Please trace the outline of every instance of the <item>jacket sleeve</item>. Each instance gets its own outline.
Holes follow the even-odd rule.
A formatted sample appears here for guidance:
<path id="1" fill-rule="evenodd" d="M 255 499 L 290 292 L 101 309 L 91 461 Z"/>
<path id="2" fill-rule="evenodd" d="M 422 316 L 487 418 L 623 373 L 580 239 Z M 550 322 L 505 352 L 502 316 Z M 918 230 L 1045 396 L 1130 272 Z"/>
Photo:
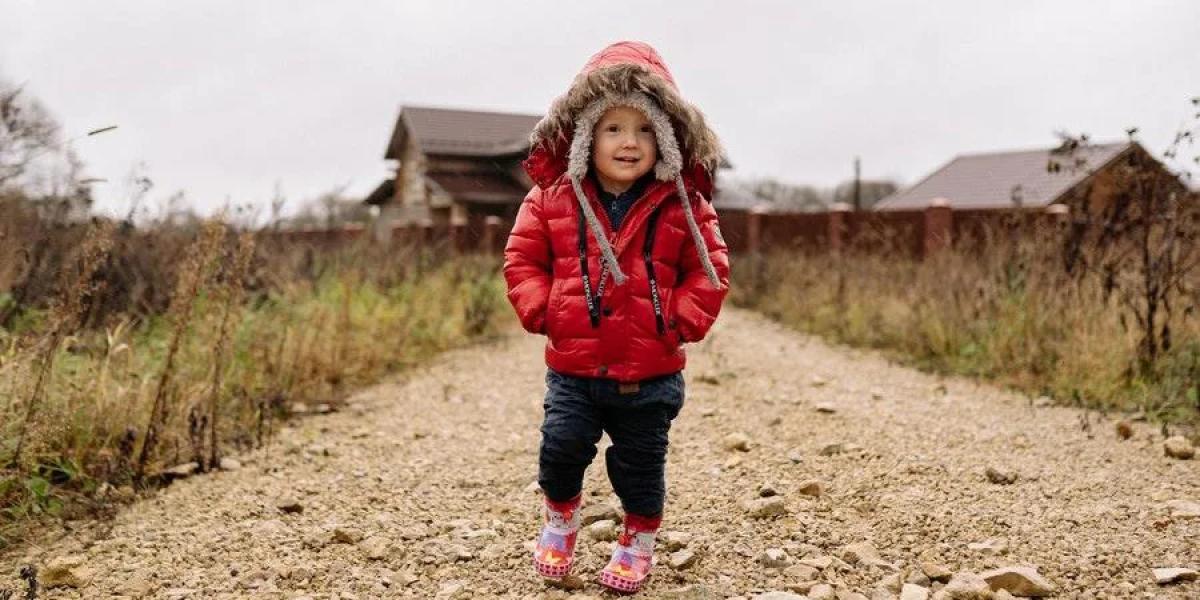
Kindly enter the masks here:
<path id="1" fill-rule="evenodd" d="M 507 286 L 507 298 L 513 306 L 524 329 L 532 333 L 544 333 L 545 318 L 552 280 L 549 227 L 542 214 L 542 193 L 539 187 L 533 187 L 521 205 L 506 244 L 503 271 Z"/>
<path id="2" fill-rule="evenodd" d="M 720 289 L 715 288 L 708 279 L 700 261 L 698 249 L 691 241 L 690 235 L 684 244 L 681 257 L 681 277 L 671 299 L 672 326 L 676 329 L 680 342 L 697 342 L 703 339 L 716 319 L 729 289 L 729 278 L 730 268 L 727 245 L 720 233 L 717 213 L 709 201 L 699 198 L 692 201 L 697 224 L 708 248 L 709 256 L 721 285 Z"/>

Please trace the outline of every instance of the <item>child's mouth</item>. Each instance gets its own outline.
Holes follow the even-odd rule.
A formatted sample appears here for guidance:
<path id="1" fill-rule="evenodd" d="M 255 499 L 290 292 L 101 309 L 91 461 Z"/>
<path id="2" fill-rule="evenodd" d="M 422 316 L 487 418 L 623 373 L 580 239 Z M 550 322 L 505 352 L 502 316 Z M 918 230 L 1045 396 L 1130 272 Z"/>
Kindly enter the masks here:
<path id="1" fill-rule="evenodd" d="M 636 164 L 641 159 L 633 158 L 623 157 L 619 157 L 615 159 L 619 162 L 623 162 L 632 164 Z"/>

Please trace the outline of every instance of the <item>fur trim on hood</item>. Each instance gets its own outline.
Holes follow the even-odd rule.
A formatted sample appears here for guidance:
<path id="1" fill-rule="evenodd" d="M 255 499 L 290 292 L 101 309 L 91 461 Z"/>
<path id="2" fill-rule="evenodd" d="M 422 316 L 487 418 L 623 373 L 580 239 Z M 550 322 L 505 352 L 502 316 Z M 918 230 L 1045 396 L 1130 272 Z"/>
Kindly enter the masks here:
<path id="1" fill-rule="evenodd" d="M 554 101 L 548 114 L 536 127 L 531 137 L 532 151 L 524 164 L 531 177 L 542 187 L 566 172 L 588 225 L 600 248 L 605 269 L 619 286 L 626 278 L 580 184 L 588 171 L 594 126 L 606 110 L 615 106 L 630 106 L 646 115 L 655 130 L 658 160 L 654 168 L 656 177 L 664 181 L 674 181 L 693 241 L 709 281 L 717 288 L 721 286 L 695 218 L 684 179 L 711 195 L 712 174 L 721 159 L 720 145 L 700 111 L 681 99 L 671 75 L 656 52 L 648 45 L 636 42 L 619 42 L 600 51 L 589 60 L 566 94 Z"/>
<path id="2" fill-rule="evenodd" d="M 700 166 L 711 175 L 719 165 L 722 154 L 721 146 L 715 133 L 709 128 L 701 111 L 682 98 L 671 75 L 658 53 L 648 44 L 626 41 L 612 44 L 594 55 L 575 78 L 567 92 L 553 102 L 547 114 L 535 127 L 530 140 L 532 149 L 562 149 L 573 138 L 576 122 L 585 109 L 602 97 L 620 97 L 640 92 L 652 98 L 671 118 L 684 161 L 682 167 L 686 170 L 694 164 Z"/>

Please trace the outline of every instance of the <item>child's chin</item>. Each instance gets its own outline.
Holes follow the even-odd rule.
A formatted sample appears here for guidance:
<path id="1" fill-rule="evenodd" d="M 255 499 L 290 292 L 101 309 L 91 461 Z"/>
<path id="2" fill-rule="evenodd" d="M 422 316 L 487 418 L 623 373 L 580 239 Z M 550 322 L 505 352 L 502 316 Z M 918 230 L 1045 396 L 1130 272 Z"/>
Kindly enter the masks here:
<path id="1" fill-rule="evenodd" d="M 623 184 L 630 184 L 636 181 L 651 170 L 631 167 L 619 167 L 612 172 L 605 175 L 610 179 Z"/>

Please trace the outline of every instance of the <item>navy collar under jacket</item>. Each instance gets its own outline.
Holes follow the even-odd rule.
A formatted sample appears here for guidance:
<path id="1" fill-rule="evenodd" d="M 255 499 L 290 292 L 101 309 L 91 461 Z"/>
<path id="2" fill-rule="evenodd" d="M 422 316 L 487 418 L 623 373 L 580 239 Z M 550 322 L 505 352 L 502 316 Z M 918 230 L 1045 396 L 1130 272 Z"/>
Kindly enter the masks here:
<path id="1" fill-rule="evenodd" d="M 637 180 L 624 192 L 620 194 L 613 194 L 604 190 L 593 170 L 589 170 L 588 176 L 593 180 L 597 194 L 597 199 L 605 209 L 613 231 L 618 231 L 624 218 L 632 206 L 642 195 L 649 184 L 654 181 L 654 175 L 652 171 L 644 175 Z"/>

